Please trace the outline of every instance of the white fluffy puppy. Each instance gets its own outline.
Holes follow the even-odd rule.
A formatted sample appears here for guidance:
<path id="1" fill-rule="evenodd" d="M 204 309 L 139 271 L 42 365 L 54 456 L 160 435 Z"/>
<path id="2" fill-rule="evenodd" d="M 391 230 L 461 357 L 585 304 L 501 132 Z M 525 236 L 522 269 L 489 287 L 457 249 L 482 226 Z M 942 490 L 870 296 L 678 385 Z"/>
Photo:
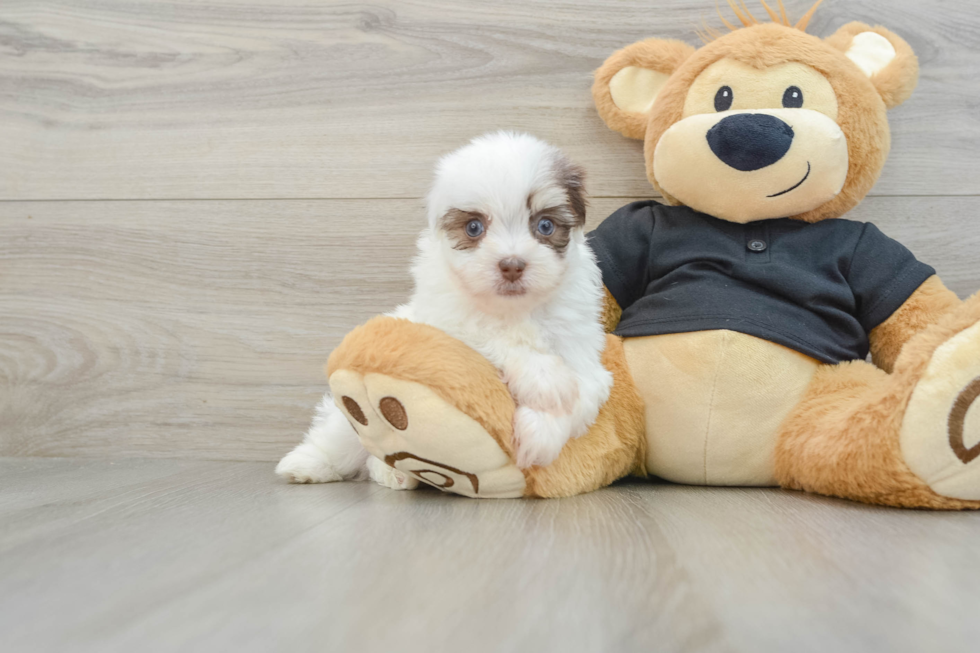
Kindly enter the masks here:
<path id="1" fill-rule="evenodd" d="M 418 239 L 418 254 L 412 269 L 416 288 L 409 302 L 390 315 L 432 325 L 472 347 L 496 366 L 518 405 L 514 423 L 517 464 L 522 467 L 552 463 L 568 439 L 586 433 L 609 394 L 613 378 L 600 362 L 606 339 L 600 321 L 602 298 L 601 274 L 584 237 L 585 207 L 582 169 L 570 163 L 558 149 L 528 135 L 500 132 L 482 136 L 440 160 L 427 204 L 428 226 Z M 412 488 L 418 483 L 367 454 L 341 411 L 327 393 L 318 407 L 315 419 L 303 442 L 279 463 L 276 472 L 294 482 L 323 482 L 370 477 L 387 487 Z"/>

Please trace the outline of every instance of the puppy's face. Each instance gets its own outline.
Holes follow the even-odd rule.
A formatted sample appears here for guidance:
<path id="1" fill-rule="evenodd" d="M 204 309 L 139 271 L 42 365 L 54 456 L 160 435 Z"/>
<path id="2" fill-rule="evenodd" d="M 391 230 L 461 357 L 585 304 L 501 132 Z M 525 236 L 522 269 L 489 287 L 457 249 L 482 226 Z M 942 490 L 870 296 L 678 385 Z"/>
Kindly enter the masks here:
<path id="1" fill-rule="evenodd" d="M 559 285 L 569 266 L 568 250 L 583 239 L 585 208 L 582 170 L 567 161 L 560 151 L 526 135 L 496 134 L 475 141 L 442 161 L 430 201 L 430 215 L 441 242 L 441 254 L 461 288 L 488 309 L 537 303 L 548 297 Z"/>

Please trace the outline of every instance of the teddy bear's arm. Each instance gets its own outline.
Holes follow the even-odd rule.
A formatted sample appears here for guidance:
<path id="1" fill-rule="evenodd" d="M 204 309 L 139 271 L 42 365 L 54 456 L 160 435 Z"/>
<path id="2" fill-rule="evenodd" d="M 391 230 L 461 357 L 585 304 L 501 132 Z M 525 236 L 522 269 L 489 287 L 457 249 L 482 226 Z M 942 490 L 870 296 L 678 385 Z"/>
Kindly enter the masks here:
<path id="1" fill-rule="evenodd" d="M 602 310 L 601 319 L 606 333 L 612 333 L 620 322 L 622 314 L 622 310 L 608 288 L 604 287 L 604 300 Z"/>
<path id="2" fill-rule="evenodd" d="M 898 310 L 870 332 L 870 346 L 873 363 L 880 368 L 890 373 L 905 343 L 916 334 L 937 321 L 939 317 L 960 305 L 961 301 L 953 292 L 946 288 L 938 276 L 933 275 L 920 285 Z"/>

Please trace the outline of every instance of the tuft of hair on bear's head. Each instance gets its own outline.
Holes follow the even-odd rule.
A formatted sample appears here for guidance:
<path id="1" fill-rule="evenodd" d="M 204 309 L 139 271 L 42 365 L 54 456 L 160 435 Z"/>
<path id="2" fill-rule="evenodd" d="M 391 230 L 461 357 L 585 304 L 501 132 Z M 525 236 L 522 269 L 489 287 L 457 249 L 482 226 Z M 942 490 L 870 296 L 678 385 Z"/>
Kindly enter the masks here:
<path id="1" fill-rule="evenodd" d="M 760 0 L 761 4 L 773 23 L 805 31 L 816 10 L 821 4 L 823 0 L 817 0 L 803 16 L 800 20 L 793 24 L 788 17 L 783 0 L 777 0 L 779 12 L 778 13 L 764 0 Z M 729 6 L 744 28 L 760 24 L 759 20 L 752 14 L 744 0 L 726 0 Z M 695 31 L 704 43 L 708 43 L 722 36 L 722 32 L 708 25 L 702 18 L 702 29 Z M 720 20 L 731 31 L 735 31 L 741 28 L 726 20 L 722 13 L 716 1 L 716 11 Z"/>

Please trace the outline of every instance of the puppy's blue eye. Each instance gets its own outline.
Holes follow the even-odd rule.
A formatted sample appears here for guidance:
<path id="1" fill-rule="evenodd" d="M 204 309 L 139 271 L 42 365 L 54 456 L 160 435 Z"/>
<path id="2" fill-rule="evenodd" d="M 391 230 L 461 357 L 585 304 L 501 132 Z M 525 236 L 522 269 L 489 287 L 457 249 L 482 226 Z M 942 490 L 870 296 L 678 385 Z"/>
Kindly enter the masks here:
<path id="1" fill-rule="evenodd" d="M 484 227 L 481 221 L 475 219 L 468 222 L 465 227 L 466 234 L 471 238 L 476 238 L 480 236 L 484 233 Z"/>
<path id="2" fill-rule="evenodd" d="M 539 233 L 545 236 L 549 236 L 553 234 L 555 230 L 555 226 L 553 222 L 549 219 L 542 219 L 538 224 L 537 229 Z"/>

